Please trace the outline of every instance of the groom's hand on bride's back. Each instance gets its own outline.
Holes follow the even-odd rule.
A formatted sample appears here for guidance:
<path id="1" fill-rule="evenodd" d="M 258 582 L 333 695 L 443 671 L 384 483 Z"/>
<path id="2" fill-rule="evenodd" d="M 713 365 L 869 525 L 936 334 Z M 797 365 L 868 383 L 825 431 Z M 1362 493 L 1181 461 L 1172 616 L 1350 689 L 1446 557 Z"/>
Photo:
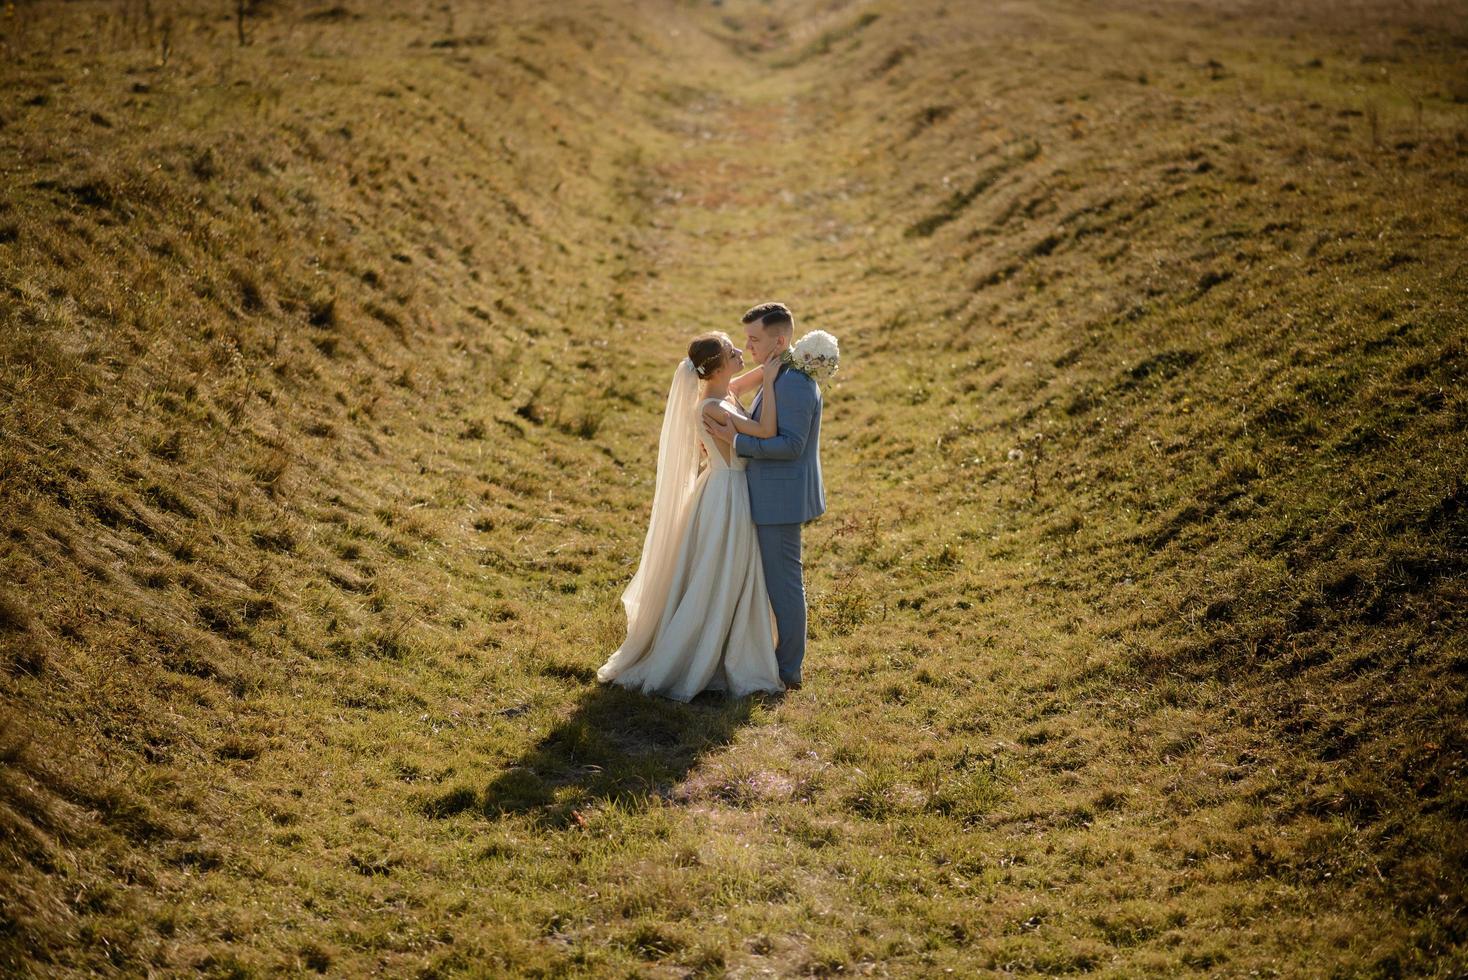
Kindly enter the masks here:
<path id="1" fill-rule="evenodd" d="M 705 429 L 711 436 L 731 444 L 737 431 L 731 422 L 727 412 L 706 412 L 703 419 Z"/>

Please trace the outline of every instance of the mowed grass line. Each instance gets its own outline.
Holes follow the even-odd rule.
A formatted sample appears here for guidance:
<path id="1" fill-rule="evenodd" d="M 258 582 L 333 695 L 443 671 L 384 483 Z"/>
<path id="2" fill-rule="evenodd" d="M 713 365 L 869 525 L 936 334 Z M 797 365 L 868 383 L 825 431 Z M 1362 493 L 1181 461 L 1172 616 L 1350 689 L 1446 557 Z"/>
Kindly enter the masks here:
<path id="1" fill-rule="evenodd" d="M 0 219 L 5 279 L 7 591 L 6 964 L 44 974 L 119 971 L 584 974 L 1069 973 L 1453 974 L 1461 965 L 1462 488 L 1461 105 L 1443 87 L 1459 60 L 1437 11 L 1373 10 L 1324 34 L 1285 14 L 1197 24 L 1119 3 L 1105 25 L 1053 9 L 726 4 L 718 13 L 611 5 L 593 12 L 280 9 L 250 24 L 254 43 L 237 51 L 225 24 L 180 17 L 162 68 L 159 27 L 98 8 L 34 9 L 12 38 L 21 121 L 3 129 L 6 158 L 33 175 Z M 666 703 L 596 688 L 592 671 L 621 639 L 620 595 L 640 548 L 662 392 L 686 338 L 773 294 L 842 339 L 848 362 L 828 392 L 826 467 L 833 512 L 806 532 L 813 637 L 808 688 L 781 701 Z M 1395 92 L 1369 121 L 1360 93 L 1385 67 Z M 1311 81 L 1248 89 L 1233 64 L 1261 51 L 1246 75 Z M 105 14 L 90 43 L 52 43 Z"/>

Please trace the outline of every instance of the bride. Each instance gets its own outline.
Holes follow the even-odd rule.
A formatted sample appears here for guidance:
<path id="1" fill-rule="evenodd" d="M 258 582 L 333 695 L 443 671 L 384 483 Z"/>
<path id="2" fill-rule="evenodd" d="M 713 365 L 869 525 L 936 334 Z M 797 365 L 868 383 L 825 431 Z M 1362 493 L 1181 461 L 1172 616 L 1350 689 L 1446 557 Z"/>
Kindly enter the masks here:
<path id="1" fill-rule="evenodd" d="M 672 380 L 662 427 L 652 512 L 638 570 L 621 597 L 627 616 L 627 639 L 597 672 L 597 680 L 686 702 L 703 690 L 728 691 L 732 696 L 783 691 L 775 654 L 775 630 L 747 490 L 744 459 L 733 454 L 729 443 L 706 432 L 702 416 L 728 417 L 738 432 L 763 439 L 775 435 L 777 415 L 773 383 L 780 365 L 773 360 L 763 366 L 760 420 L 750 420 L 731 391 L 747 388 L 756 372 L 732 378 L 744 365 L 743 353 L 724 333 L 712 333 L 693 339 Z M 708 463 L 699 469 L 701 453 Z"/>

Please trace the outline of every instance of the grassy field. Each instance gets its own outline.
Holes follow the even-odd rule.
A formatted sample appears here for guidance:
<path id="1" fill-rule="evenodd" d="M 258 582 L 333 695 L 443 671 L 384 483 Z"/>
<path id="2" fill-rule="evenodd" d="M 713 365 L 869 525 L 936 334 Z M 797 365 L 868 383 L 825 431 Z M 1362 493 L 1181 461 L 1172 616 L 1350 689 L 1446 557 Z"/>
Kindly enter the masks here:
<path id="1" fill-rule="evenodd" d="M 707 976 L 1032 974 L 1447 977 L 1468 974 L 1468 704 L 1468 6 L 1461 2 L 1100 0 L 469 3 L 259 2 L 238 22 L 227 4 L 80 0 L 0 8 L 0 973 L 17 974 Z M 841 338 L 845 364 L 825 393 L 827 512 L 804 536 L 812 636 L 803 689 L 780 699 L 661 701 L 597 686 L 593 673 L 622 639 L 621 595 L 640 552 L 666 380 L 689 338 L 773 297 Z"/>

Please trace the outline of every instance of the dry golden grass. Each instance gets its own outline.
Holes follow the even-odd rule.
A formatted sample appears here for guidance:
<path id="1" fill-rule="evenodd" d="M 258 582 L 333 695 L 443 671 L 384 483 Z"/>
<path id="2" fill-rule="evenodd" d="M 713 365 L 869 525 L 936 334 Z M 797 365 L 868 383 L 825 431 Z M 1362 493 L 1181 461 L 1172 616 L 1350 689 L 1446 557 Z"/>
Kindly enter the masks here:
<path id="1" fill-rule="evenodd" d="M 242 28 L 221 6 L 84 1 L 0 10 L 0 718 L 0 971 L 33 974 L 937 975 L 1093 972 L 1111 975 L 1460 976 L 1465 959 L 1465 631 L 1468 102 L 1464 4 L 1172 2 L 572 4 L 255 3 Z M 826 394 L 828 514 L 806 532 L 813 635 L 805 689 L 785 698 L 667 704 L 596 686 L 593 671 L 622 638 L 621 594 L 641 546 L 665 376 L 688 338 L 773 295 L 842 339 L 846 363 Z"/>

